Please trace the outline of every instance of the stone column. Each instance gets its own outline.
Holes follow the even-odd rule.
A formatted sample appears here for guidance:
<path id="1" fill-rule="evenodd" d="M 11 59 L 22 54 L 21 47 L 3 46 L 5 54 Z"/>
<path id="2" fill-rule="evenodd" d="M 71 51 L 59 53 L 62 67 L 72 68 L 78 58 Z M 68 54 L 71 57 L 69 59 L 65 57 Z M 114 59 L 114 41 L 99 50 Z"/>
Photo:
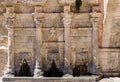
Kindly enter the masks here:
<path id="1" fill-rule="evenodd" d="M 98 54 L 97 56 L 98 52 L 98 20 L 100 19 L 96 18 L 91 18 L 92 25 L 92 29 L 91 42 L 92 42 L 91 45 L 91 58 L 92 56 L 91 61 L 90 72 L 93 74 L 97 74 L 98 72 Z"/>
<path id="2" fill-rule="evenodd" d="M 64 38 L 65 42 L 64 46 L 65 44 L 64 49 L 64 71 L 63 71 L 65 75 L 68 74 L 72 74 L 72 72 L 70 68 L 70 61 L 71 63 L 70 59 L 71 53 L 70 54 L 71 49 L 70 42 L 70 30 L 72 18 L 72 14 L 70 12 L 70 6 L 65 6 L 64 9 L 63 19 L 64 27 Z"/>
<path id="3" fill-rule="evenodd" d="M 14 36 L 13 35 L 13 30 L 15 22 L 15 14 L 4 13 L 6 14 L 4 14 L 5 18 L 5 26 L 8 30 L 8 57 L 7 68 L 5 72 L 4 71 L 4 76 L 9 77 L 10 77 L 14 76 L 13 63 L 12 61 L 14 60 L 13 57 L 14 59 L 13 54 L 14 56 L 13 51 L 13 41 L 12 41 Z"/>
<path id="4" fill-rule="evenodd" d="M 41 67 L 39 63 L 39 59 L 38 59 L 40 54 L 41 57 L 41 55 L 42 49 L 41 51 L 42 47 L 42 28 L 43 24 L 42 26 L 43 22 L 43 18 L 44 14 L 42 13 L 39 14 L 37 13 L 34 14 L 34 19 L 36 26 L 36 55 L 35 53 L 36 59 L 36 64 L 34 72 L 34 77 L 42 77 L 43 73 L 41 69 Z M 40 60 L 41 62 L 41 58 L 40 56 Z"/>

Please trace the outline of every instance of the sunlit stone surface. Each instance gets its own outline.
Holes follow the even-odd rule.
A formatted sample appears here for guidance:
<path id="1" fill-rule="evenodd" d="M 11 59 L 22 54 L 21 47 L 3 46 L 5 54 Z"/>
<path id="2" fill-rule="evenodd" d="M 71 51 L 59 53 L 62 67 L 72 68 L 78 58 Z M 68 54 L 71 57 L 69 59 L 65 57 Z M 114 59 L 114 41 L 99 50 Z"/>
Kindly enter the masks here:
<path id="1" fill-rule="evenodd" d="M 120 82 L 120 78 L 118 77 L 111 78 L 113 77 L 109 78 L 105 78 L 97 82 Z"/>
<path id="2" fill-rule="evenodd" d="M 113 76 L 119 76 L 120 66 L 120 27 L 119 29 L 120 23 L 120 14 L 119 16 L 120 8 L 120 0 L 105 0 L 107 1 L 101 0 L 82 0 L 82 5 L 79 13 L 76 12 L 75 5 L 75 0 L 0 0 L 0 76 L 8 76 L 3 79 L 3 82 L 31 82 L 34 80 L 36 81 L 40 80 L 44 82 L 55 81 L 61 82 L 61 80 L 65 82 L 95 82 L 97 81 L 98 76 L 80 76 L 83 75 L 93 75 L 98 74 L 96 75 Z M 53 60 L 56 65 L 56 68 L 63 73 L 63 78 L 43 78 L 45 72 L 52 68 L 51 64 Z M 31 78 L 25 78 L 27 77 L 20 78 L 16 78 L 19 74 L 21 63 L 24 58 L 30 69 L 30 73 Z M 73 77 L 74 72 L 79 72 L 77 75 L 81 77 Z M 29 69 L 25 65 L 22 71 L 26 71 Z M 117 81 L 118 78 L 109 78 L 112 80 Z M 75 67 L 76 69 L 78 65 L 78 70 L 73 70 Z M 16 76 L 14 77 L 8 78 L 12 76 Z M 33 79 L 32 77 L 36 77 Z M 104 9 L 103 7 L 104 4 Z M 50 75 L 53 76 L 55 75 Z"/>

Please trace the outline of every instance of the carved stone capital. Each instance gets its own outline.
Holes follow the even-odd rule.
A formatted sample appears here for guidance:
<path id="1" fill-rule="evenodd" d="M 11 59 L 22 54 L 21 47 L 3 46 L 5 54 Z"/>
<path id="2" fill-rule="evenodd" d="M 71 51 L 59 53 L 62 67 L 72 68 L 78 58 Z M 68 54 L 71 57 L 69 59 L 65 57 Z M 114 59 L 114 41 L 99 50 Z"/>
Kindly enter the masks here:
<path id="1" fill-rule="evenodd" d="M 98 21 L 99 22 L 98 18 L 91 18 L 92 25 L 95 27 L 99 26 L 98 25 Z"/>
<path id="2" fill-rule="evenodd" d="M 14 7 L 6 7 L 6 14 L 14 13 Z"/>
<path id="3" fill-rule="evenodd" d="M 70 27 L 71 22 L 72 18 L 72 15 L 67 13 L 65 13 L 63 19 L 64 27 L 66 28 Z"/>
<path id="4" fill-rule="evenodd" d="M 43 18 L 36 18 L 34 19 L 36 26 L 37 27 L 42 27 L 43 22 Z"/>
<path id="5" fill-rule="evenodd" d="M 66 13 L 70 13 L 70 5 L 66 6 L 64 6 L 64 12 Z"/>
<path id="6" fill-rule="evenodd" d="M 42 27 L 42 26 L 44 19 L 44 14 L 42 13 L 33 13 L 34 17 L 34 22 L 35 20 L 36 27 Z"/>
<path id="7" fill-rule="evenodd" d="M 5 23 L 7 26 L 7 27 L 11 28 L 9 27 L 14 27 L 15 21 L 15 19 L 13 18 L 7 18 L 5 22 Z"/>

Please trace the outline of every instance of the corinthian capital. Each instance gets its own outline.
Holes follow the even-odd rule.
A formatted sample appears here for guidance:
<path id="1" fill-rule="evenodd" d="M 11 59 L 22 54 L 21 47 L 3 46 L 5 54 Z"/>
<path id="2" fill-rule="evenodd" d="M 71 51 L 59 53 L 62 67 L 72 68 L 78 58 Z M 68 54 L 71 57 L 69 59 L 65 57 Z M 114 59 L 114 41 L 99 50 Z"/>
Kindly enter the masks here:
<path id="1" fill-rule="evenodd" d="M 36 26 L 37 27 L 42 27 L 43 22 L 43 18 L 36 18 L 34 19 Z"/>
<path id="2" fill-rule="evenodd" d="M 9 27 L 14 27 L 15 23 L 15 18 L 7 18 L 5 22 L 5 24 Z"/>
<path id="3" fill-rule="evenodd" d="M 63 19 L 64 27 L 70 27 L 71 22 L 72 18 L 72 15 L 67 13 L 65 13 Z"/>
<path id="4" fill-rule="evenodd" d="M 98 18 L 91 18 L 92 25 L 94 26 L 98 26 L 98 22 L 99 22 Z"/>

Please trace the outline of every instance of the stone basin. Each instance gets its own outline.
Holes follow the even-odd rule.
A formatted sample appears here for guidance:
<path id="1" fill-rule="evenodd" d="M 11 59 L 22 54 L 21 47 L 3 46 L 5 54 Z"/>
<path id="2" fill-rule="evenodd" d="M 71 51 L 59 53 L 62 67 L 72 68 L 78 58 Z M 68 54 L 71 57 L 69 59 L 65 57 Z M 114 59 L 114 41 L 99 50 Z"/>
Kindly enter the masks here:
<path id="1" fill-rule="evenodd" d="M 2 77 L 2 81 L 0 82 L 97 82 L 100 78 L 100 76 L 81 76 L 79 77 Z"/>

